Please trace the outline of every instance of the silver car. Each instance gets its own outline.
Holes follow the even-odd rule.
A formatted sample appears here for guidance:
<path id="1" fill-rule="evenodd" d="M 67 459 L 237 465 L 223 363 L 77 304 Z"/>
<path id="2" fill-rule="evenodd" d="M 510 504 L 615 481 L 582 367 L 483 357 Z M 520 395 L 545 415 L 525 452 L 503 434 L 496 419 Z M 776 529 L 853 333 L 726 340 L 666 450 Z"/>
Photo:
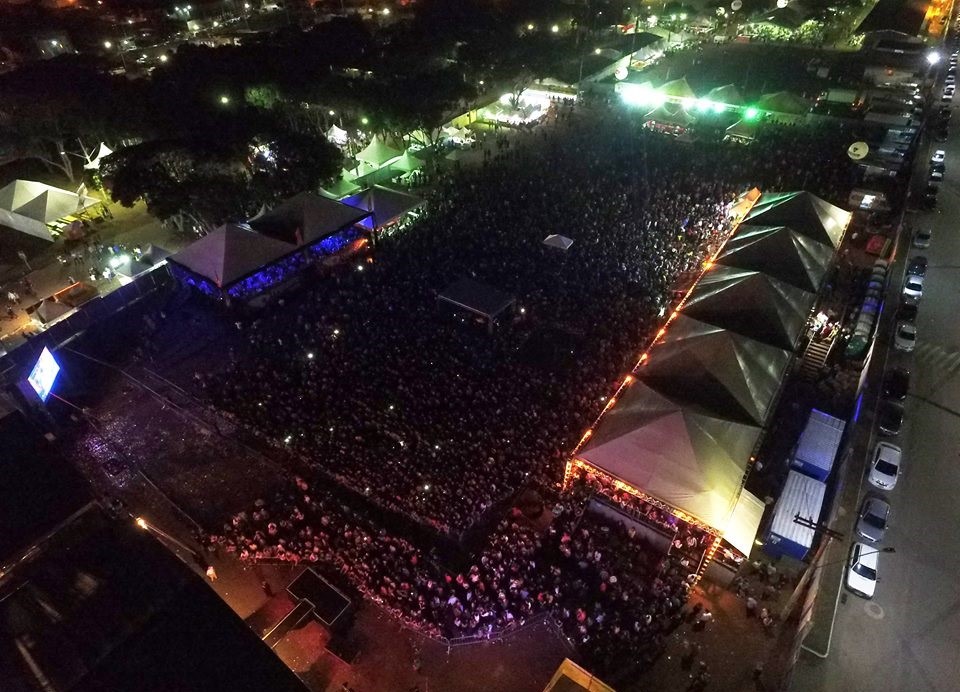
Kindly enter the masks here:
<path id="1" fill-rule="evenodd" d="M 871 542 L 879 543 L 883 541 L 888 524 L 890 505 L 884 500 L 878 497 L 867 497 L 862 504 L 855 530 L 859 536 Z"/>
<path id="2" fill-rule="evenodd" d="M 901 471 L 902 452 L 900 447 L 886 442 L 879 442 L 876 446 L 872 458 L 868 478 L 870 484 L 882 490 L 892 490 L 895 486 Z"/>
<path id="3" fill-rule="evenodd" d="M 924 283 L 924 278 L 919 276 L 908 275 L 905 280 L 902 293 L 905 303 L 913 304 L 919 303 L 922 298 Z"/>

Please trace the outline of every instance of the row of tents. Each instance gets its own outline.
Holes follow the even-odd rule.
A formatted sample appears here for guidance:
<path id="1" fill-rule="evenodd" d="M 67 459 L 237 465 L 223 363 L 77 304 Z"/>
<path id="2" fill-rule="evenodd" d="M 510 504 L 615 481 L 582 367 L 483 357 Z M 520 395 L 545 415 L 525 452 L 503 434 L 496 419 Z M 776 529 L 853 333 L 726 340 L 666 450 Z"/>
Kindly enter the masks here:
<path id="1" fill-rule="evenodd" d="M 232 287 L 252 276 L 312 249 L 324 251 L 331 246 L 341 247 L 336 239 L 351 240 L 359 237 L 365 232 L 376 232 L 397 222 L 423 205 L 423 200 L 410 194 L 382 186 L 374 186 L 340 201 L 320 194 L 303 192 L 283 202 L 272 209 L 263 211 L 243 224 L 227 224 L 212 231 L 169 258 L 171 263 L 223 294 L 228 294 Z"/>
<path id="2" fill-rule="evenodd" d="M 689 517 L 725 539 L 742 554 L 749 555 L 763 512 L 763 503 L 742 488 L 746 474 L 818 294 L 849 221 L 851 214 L 806 192 L 762 195 L 688 296 L 666 330 L 648 352 L 647 356 L 571 463 L 579 468 L 598 471 L 673 509 L 680 516 Z"/>

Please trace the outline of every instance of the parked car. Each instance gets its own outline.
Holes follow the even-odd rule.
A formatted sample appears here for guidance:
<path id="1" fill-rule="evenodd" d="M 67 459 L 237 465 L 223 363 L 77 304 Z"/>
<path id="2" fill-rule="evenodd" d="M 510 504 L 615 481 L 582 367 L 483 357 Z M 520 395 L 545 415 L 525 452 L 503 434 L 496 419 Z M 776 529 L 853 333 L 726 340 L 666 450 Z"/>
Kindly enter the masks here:
<path id="1" fill-rule="evenodd" d="M 867 599 L 873 598 L 876 589 L 878 560 L 878 549 L 857 541 L 852 547 L 847 569 L 846 582 L 847 588 L 857 595 Z"/>
<path id="2" fill-rule="evenodd" d="M 897 321 L 911 322 L 912 324 L 916 318 L 918 311 L 918 306 L 914 303 L 901 303 L 898 309 L 897 316 Z"/>
<path id="3" fill-rule="evenodd" d="M 918 255 L 910 259 L 907 269 L 907 275 L 914 276 L 923 277 L 926 273 L 928 265 L 927 257 L 920 255 Z"/>
<path id="4" fill-rule="evenodd" d="M 910 373 L 907 369 L 899 367 L 891 370 L 886 373 L 883 384 L 883 393 L 885 397 L 895 400 L 903 400 L 909 391 Z"/>
<path id="5" fill-rule="evenodd" d="M 902 452 L 901 447 L 885 442 L 878 442 L 874 450 L 870 466 L 868 477 L 870 484 L 882 490 L 892 490 L 895 486 L 901 472 Z"/>
<path id="6" fill-rule="evenodd" d="M 921 200 L 921 205 L 926 208 L 931 209 L 935 208 L 937 204 L 938 187 L 934 185 L 928 185 L 923 194 Z"/>
<path id="7" fill-rule="evenodd" d="M 921 228 L 916 231 L 913 238 L 913 246 L 919 249 L 925 249 L 930 247 L 932 236 L 932 231 L 928 228 Z"/>
<path id="8" fill-rule="evenodd" d="M 877 414 L 877 421 L 880 432 L 885 435 L 892 436 L 898 435 L 902 426 L 904 414 L 904 409 L 902 405 L 889 401 L 881 401 Z"/>
<path id="9" fill-rule="evenodd" d="M 879 543 L 883 540 L 888 523 L 890 511 L 890 505 L 883 498 L 867 496 L 861 506 L 856 527 L 856 533 L 861 537 L 872 542 Z"/>
<path id="10" fill-rule="evenodd" d="M 944 173 L 945 171 L 945 166 L 943 162 L 939 163 L 932 163 L 930 167 L 931 172 L 935 172 Z"/>
<path id="11" fill-rule="evenodd" d="M 917 330 L 915 326 L 908 322 L 898 322 L 894 343 L 896 349 L 905 352 L 912 352 L 915 346 Z"/>
<path id="12" fill-rule="evenodd" d="M 911 275 L 907 275 L 902 291 L 903 298 L 903 302 L 908 303 L 919 303 L 922 298 L 923 294 L 924 281 L 923 277 Z"/>
<path id="13" fill-rule="evenodd" d="M 944 176 L 943 172 L 931 169 L 928 178 L 931 183 L 939 183 L 943 181 Z"/>
<path id="14" fill-rule="evenodd" d="M 945 150 L 936 150 L 931 158 L 931 163 L 943 163 L 945 160 Z"/>

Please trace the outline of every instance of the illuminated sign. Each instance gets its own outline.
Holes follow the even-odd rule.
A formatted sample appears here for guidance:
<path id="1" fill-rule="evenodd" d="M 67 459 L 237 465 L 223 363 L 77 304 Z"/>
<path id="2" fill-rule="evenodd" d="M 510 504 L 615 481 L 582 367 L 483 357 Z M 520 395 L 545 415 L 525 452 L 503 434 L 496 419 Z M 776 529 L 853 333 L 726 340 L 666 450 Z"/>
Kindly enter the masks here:
<path id="1" fill-rule="evenodd" d="M 60 366 L 46 347 L 44 347 L 35 365 L 29 375 L 27 379 L 29 383 L 40 399 L 45 402 L 49 395 L 60 371 Z"/>

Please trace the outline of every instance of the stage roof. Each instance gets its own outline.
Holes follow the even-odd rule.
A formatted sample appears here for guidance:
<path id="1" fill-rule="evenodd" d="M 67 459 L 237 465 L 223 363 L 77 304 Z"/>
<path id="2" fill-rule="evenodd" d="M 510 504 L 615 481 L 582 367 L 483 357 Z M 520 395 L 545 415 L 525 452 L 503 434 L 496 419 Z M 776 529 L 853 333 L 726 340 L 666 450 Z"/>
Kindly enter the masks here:
<path id="1" fill-rule="evenodd" d="M 763 273 L 715 264 L 699 281 L 683 307 L 682 314 L 695 319 L 736 333 L 784 350 L 793 351 L 803 331 L 806 319 L 815 301 L 815 294 L 800 289 Z"/>
<path id="2" fill-rule="evenodd" d="M 782 376 L 793 355 L 789 352 L 686 316 L 682 312 L 671 325 L 662 341 L 649 351 L 649 359 L 638 373 L 638 377 L 653 389 L 695 411 L 748 425 L 762 426 L 780 386 Z"/>
<path id="3" fill-rule="evenodd" d="M 732 514 L 724 530 L 722 538 L 744 555 L 749 556 L 752 550 L 765 509 L 764 503 L 747 490 L 742 490 Z"/>
<path id="4" fill-rule="evenodd" d="M 302 192 L 250 220 L 249 225 L 256 231 L 285 242 L 297 245 L 310 245 L 356 224 L 370 215 L 370 213 L 314 193 Z"/>
<path id="5" fill-rule="evenodd" d="M 786 226 L 767 226 L 750 224 L 740 226 L 725 246 L 720 256 L 715 260 L 716 264 L 761 272 L 811 293 L 818 292 L 833 256 L 832 246 L 822 244 Z"/>
<path id="6" fill-rule="evenodd" d="M 823 200 L 808 192 L 791 192 L 775 194 L 764 194 L 745 220 L 749 225 L 788 226 L 797 232 L 807 236 L 816 241 L 835 248 L 839 245 L 851 216 L 850 213 Z"/>
<path id="7" fill-rule="evenodd" d="M 4 690 L 54 689 L 75 692 L 163 692 L 205 690 L 269 690 L 277 692 L 306 692 L 302 683 L 198 575 L 129 519 L 114 520 L 93 505 L 61 529 L 39 550 L 8 573 L 0 587 L 0 674 Z"/>
<path id="8" fill-rule="evenodd" d="M 219 287 L 224 288 L 289 254 L 297 251 L 295 247 L 283 242 L 234 225 L 225 225 L 216 229 L 169 258 L 173 262 L 211 281 Z"/>
<path id="9" fill-rule="evenodd" d="M 747 425 L 689 408 L 685 403 L 664 395 L 638 380 L 622 395 L 616 406 L 610 409 L 578 457 L 635 488 L 720 530 L 727 526 L 740 494 L 743 476 L 761 432 L 760 426 Z"/>
<path id="10" fill-rule="evenodd" d="M 490 319 L 494 318 L 515 303 L 515 297 L 505 292 L 469 278 L 463 278 L 447 286 L 438 296 L 440 300 L 445 301 Z"/>

